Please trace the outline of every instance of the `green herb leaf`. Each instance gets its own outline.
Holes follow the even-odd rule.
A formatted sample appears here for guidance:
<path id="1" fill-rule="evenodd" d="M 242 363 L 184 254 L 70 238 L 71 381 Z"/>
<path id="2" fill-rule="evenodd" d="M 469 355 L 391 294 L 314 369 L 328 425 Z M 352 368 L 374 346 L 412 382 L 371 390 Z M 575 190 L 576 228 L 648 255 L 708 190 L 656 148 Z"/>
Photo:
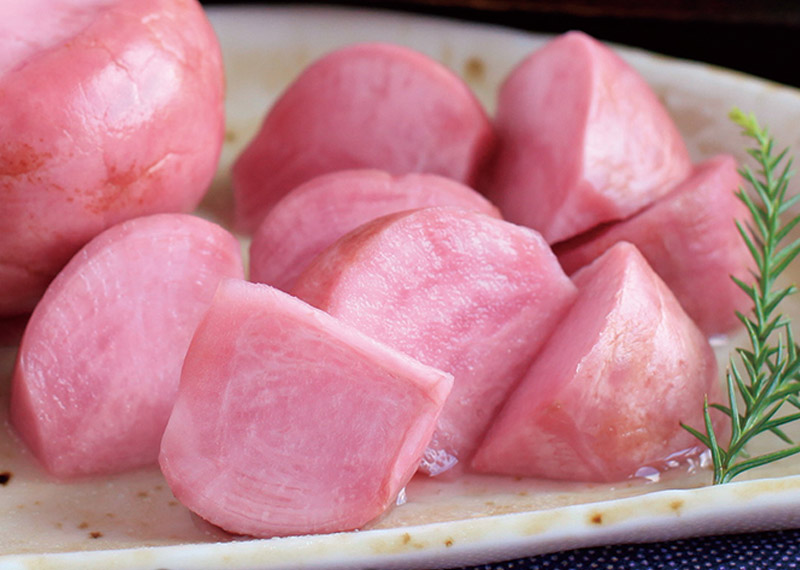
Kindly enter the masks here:
<path id="1" fill-rule="evenodd" d="M 782 242 L 800 221 L 800 214 L 783 224 L 780 219 L 798 200 L 798 196 L 786 198 L 788 183 L 793 173 L 787 148 L 777 154 L 773 153 L 774 142 L 767 129 L 760 127 L 754 115 L 735 109 L 730 113 L 731 120 L 741 127 L 744 135 L 757 143 L 747 153 L 759 164 L 756 172 L 747 166 L 739 172 L 753 189 L 752 195 L 741 188 L 737 194 L 753 217 L 749 224 L 738 219 L 737 228 L 755 263 L 752 286 L 734 277 L 734 281 L 753 302 L 752 315 L 736 314 L 747 330 L 750 347 L 737 349 L 731 359 L 727 376 L 728 405 L 704 403 L 705 434 L 687 426 L 682 426 L 710 449 L 714 470 L 714 484 L 725 483 L 748 470 L 800 453 L 800 449 L 781 428 L 800 419 L 800 412 L 782 413 L 785 404 L 800 410 L 800 350 L 793 337 L 789 321 L 777 312 L 781 303 L 795 292 L 795 287 L 775 288 L 775 281 L 800 253 L 800 238 L 784 246 Z M 746 446 L 754 437 L 770 431 L 788 447 L 753 457 L 747 453 Z M 709 408 L 722 412 L 730 423 L 731 438 L 726 444 L 717 438 L 711 420 Z"/>

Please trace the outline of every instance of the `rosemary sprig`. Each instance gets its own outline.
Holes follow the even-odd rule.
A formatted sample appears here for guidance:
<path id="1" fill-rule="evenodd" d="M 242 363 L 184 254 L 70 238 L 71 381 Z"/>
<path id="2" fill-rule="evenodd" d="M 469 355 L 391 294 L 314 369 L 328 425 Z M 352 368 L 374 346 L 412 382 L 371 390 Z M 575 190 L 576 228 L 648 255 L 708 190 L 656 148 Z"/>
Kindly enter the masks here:
<path id="1" fill-rule="evenodd" d="M 741 187 L 736 195 L 747 205 L 752 217 L 752 224 L 737 223 L 737 227 L 755 262 L 753 286 L 733 277 L 735 282 L 753 301 L 752 315 L 736 314 L 747 329 L 750 348 L 737 348 L 730 360 L 727 375 L 728 405 L 704 403 L 705 434 L 688 426 L 683 426 L 710 449 L 714 468 L 714 484 L 726 483 L 747 470 L 799 453 L 800 448 L 781 428 L 800 419 L 800 350 L 793 338 L 790 321 L 777 312 L 779 304 L 796 290 L 795 286 L 777 287 L 776 280 L 800 252 L 800 239 L 782 246 L 789 232 L 800 222 L 800 214 L 782 226 L 780 219 L 798 200 L 800 196 L 787 198 L 788 183 L 792 175 L 792 159 L 787 157 L 788 149 L 774 155 L 773 139 L 766 128 L 761 128 L 753 115 L 734 109 L 730 114 L 731 120 L 741 127 L 743 134 L 756 142 L 755 147 L 747 151 L 760 166 L 755 174 L 748 166 L 741 170 L 741 174 L 754 190 L 753 198 Z M 750 456 L 744 448 L 755 436 L 770 431 L 786 444 L 784 448 L 757 456 Z M 720 410 L 730 418 L 731 437 L 726 447 L 716 436 L 708 408 Z M 786 404 L 790 412 L 781 411 Z"/>

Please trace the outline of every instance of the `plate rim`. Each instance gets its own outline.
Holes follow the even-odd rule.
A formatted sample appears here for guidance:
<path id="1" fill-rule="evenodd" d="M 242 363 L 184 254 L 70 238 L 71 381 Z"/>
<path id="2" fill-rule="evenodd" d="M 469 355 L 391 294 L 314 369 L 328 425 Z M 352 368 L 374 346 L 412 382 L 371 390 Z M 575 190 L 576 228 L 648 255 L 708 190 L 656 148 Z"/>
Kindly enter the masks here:
<path id="1" fill-rule="evenodd" d="M 707 510 L 709 502 L 725 509 L 729 518 L 746 514 L 756 500 L 779 514 L 777 518 L 744 522 L 735 532 L 752 532 L 790 528 L 800 524 L 800 475 L 790 475 L 684 489 L 666 489 L 630 497 L 583 503 L 548 509 L 486 516 L 409 526 L 325 534 L 241 540 L 70 552 L 13 554 L 0 557 L 0 569 L 45 568 L 75 569 L 106 568 L 111 561 L 117 570 L 131 570 L 154 564 L 174 569 L 183 568 L 197 570 L 254 568 L 253 560 L 269 564 L 256 567 L 274 570 L 289 570 L 294 568 L 345 569 L 368 568 L 403 569 L 446 568 L 503 561 L 570 549 L 613 544 L 642 543 L 713 535 L 719 532 L 718 510 L 710 518 Z M 659 527 L 676 518 L 682 521 L 666 538 Z M 797 491 L 798 500 L 788 504 L 784 494 L 789 491 Z M 631 506 L 640 506 L 645 499 L 651 510 L 627 510 Z M 464 542 L 461 537 L 475 535 L 475 526 L 482 537 Z M 554 513 L 561 524 L 538 520 L 552 518 Z M 631 541 L 625 538 L 632 530 L 637 534 Z M 319 559 L 320 544 L 327 555 Z M 643 530 L 654 532 L 651 539 Z M 341 546 L 349 551 L 342 557 Z M 665 518 L 664 509 L 672 512 Z"/>

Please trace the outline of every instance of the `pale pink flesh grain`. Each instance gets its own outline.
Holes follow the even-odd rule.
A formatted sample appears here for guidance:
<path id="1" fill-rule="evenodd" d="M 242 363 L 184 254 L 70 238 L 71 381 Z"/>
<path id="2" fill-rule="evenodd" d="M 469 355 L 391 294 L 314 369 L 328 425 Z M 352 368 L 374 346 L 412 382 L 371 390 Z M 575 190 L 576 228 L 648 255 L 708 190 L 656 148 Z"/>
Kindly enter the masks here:
<path id="1" fill-rule="evenodd" d="M 360 227 L 320 255 L 299 279 L 292 293 L 377 339 L 423 362 L 454 374 L 454 385 L 423 463 L 423 470 L 435 475 L 453 466 L 454 461 L 466 461 L 500 403 L 525 370 L 535 354 L 574 297 L 576 289 L 562 271 L 544 240 L 534 231 L 461 208 L 434 207 L 387 216 Z"/>
<path id="2" fill-rule="evenodd" d="M 615 243 L 622 241 L 633 243 L 676 296 L 686 311 L 707 335 L 726 333 L 740 326 L 736 311 L 747 311 L 750 298 L 731 280 L 731 274 L 746 282 L 751 281 L 750 269 L 752 265 L 750 254 L 735 225 L 736 220 L 744 221 L 750 218 L 747 208 L 735 195 L 741 181 L 735 160 L 730 156 L 724 155 L 710 159 L 696 167 L 692 175 L 655 204 L 629 219 L 601 228 L 558 245 L 554 249 L 565 271 L 571 273 L 595 259 Z"/>
<path id="3" fill-rule="evenodd" d="M 223 138 L 224 123 L 222 62 L 219 44 L 207 19 L 197 1 L 148 0 L 124 1 L 33 0 L 3 3 L 0 14 L 0 43 L 0 183 L 0 229 L 0 317 L 29 313 L 49 282 L 78 249 L 103 230 L 125 219 L 152 213 L 191 211 L 199 202 L 215 172 Z"/>
<path id="4" fill-rule="evenodd" d="M 472 461 L 472 468 L 480 472 L 582 481 L 618 481 L 634 476 L 641 467 L 663 469 L 671 459 L 699 451 L 697 440 L 680 426 L 680 421 L 703 430 L 703 399 L 707 394 L 710 401 L 721 401 L 715 357 L 707 340 L 633 245 L 620 242 L 574 277 L 579 289 L 578 298 L 534 362 L 493 423 Z M 717 425 L 719 435 L 724 438 L 725 430 Z"/>
<path id="5" fill-rule="evenodd" d="M 472 186 L 493 144 L 492 130 L 486 113 L 464 82 L 442 65 L 424 55 L 398 45 L 372 43 L 347 46 L 322 57 L 307 68 L 288 88 L 270 110 L 259 132 L 237 160 L 233 175 L 237 227 L 244 232 L 253 232 L 271 207 L 292 189 L 316 176 L 340 170 L 370 168 L 385 170 L 396 175 L 414 172 L 438 174 Z"/>
<path id="6" fill-rule="evenodd" d="M 10 415 L 13 426 L 49 473 L 61 477 L 114 473 L 156 462 L 160 439 L 177 392 L 182 362 L 195 328 L 207 308 L 221 277 L 243 277 L 239 243 L 232 235 L 214 224 L 188 214 L 158 214 L 124 222 L 100 234 L 76 255 L 51 284 L 32 315 L 22 338 L 12 382 Z"/>
<path id="7" fill-rule="evenodd" d="M 689 173 L 691 165 L 686 147 L 670 117 L 648 85 L 632 68 L 606 46 L 579 32 L 571 32 L 557 38 L 530 56 L 514 69 L 500 89 L 496 116 L 497 152 L 490 174 L 482 184 L 508 220 L 538 229 L 549 243 L 556 243 L 588 230 L 598 224 L 627 217 L 666 193 Z"/>
<path id="8" fill-rule="evenodd" d="M 381 216 L 396 212 L 430 206 L 458 206 L 499 217 L 499 212 L 482 196 L 470 188 L 450 179 L 430 174 L 409 174 L 395 177 L 381 170 L 351 170 L 333 173 L 315 178 L 293 190 L 272 208 L 255 233 L 250 248 L 250 277 L 252 281 L 266 283 L 286 291 L 290 290 L 299 275 L 315 257 L 339 238 L 363 224 Z"/>
<path id="9" fill-rule="evenodd" d="M 267 285 L 231 280 L 222 283 L 188 350 L 177 402 L 163 439 L 160 461 L 162 470 L 175 495 L 196 514 L 231 532 L 261 537 L 345 531 L 361 527 L 390 507 L 415 471 L 452 383 L 452 377 L 384 346 L 311 306 Z"/>

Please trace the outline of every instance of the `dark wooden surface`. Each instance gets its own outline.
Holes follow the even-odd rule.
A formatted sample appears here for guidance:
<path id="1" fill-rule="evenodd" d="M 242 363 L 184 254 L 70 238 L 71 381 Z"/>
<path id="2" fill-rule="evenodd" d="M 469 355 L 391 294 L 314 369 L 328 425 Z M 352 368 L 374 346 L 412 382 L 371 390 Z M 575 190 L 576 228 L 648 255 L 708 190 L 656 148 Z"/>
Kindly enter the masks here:
<path id="1" fill-rule="evenodd" d="M 690 0 L 635 1 L 631 0 L 487 0 L 367 0 L 306 1 L 294 3 L 358 6 L 413 12 L 502 25 L 525 30 L 557 34 L 572 29 L 580 29 L 599 39 L 640 47 L 669 55 L 720 65 L 800 88 L 800 0 L 762 0 L 758 1 Z M 288 4 L 292 2 L 218 1 L 203 2 L 209 5 L 232 4 Z"/>

